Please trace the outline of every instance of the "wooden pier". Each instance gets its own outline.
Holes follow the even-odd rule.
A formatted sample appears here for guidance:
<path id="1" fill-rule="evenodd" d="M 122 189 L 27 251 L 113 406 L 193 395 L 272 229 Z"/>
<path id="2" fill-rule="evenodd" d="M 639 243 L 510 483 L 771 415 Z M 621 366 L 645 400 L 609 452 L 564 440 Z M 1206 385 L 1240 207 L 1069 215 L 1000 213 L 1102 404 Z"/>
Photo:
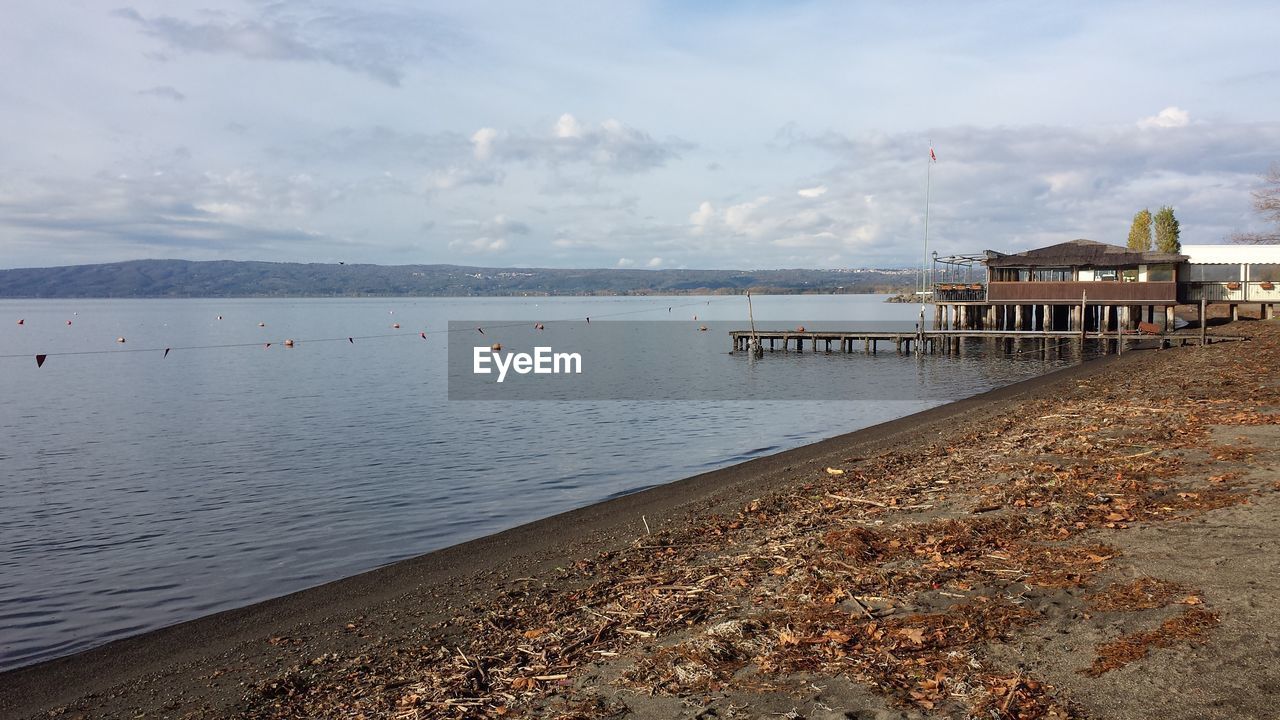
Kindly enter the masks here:
<path id="1" fill-rule="evenodd" d="M 1160 348 L 1182 345 L 1204 344 L 1241 339 L 1233 336 L 1178 333 L 1159 334 L 1119 333 L 1087 333 L 1076 331 L 941 330 L 888 332 L 835 331 L 764 331 L 736 330 L 730 332 L 734 351 L 749 351 L 752 337 L 757 338 L 762 349 L 774 352 L 805 352 L 806 343 L 813 352 L 855 352 L 859 345 L 865 354 L 876 355 L 881 346 L 891 344 L 897 354 L 906 354 L 918 350 L 922 353 L 951 355 L 961 353 L 966 339 L 979 339 L 1000 343 L 1008 353 L 1029 346 L 1029 350 L 1045 353 L 1068 344 L 1092 341 L 1103 343 L 1102 352 L 1124 352 L 1130 345 L 1140 343 L 1157 343 Z"/>

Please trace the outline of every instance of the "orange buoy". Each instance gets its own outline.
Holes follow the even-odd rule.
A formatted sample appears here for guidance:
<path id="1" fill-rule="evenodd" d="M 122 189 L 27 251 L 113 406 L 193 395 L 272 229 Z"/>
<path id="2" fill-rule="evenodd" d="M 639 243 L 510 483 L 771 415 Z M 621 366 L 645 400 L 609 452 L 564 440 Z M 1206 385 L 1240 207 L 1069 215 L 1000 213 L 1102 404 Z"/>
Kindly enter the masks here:
<path id="1" fill-rule="evenodd" d="M 502 347 L 501 343 L 496 343 L 492 344 L 491 349 L 493 352 L 497 352 L 501 351 Z"/>
<path id="2" fill-rule="evenodd" d="M 284 342 L 284 346 L 290 348 L 294 347 L 295 342 L 291 339 L 286 339 Z"/>

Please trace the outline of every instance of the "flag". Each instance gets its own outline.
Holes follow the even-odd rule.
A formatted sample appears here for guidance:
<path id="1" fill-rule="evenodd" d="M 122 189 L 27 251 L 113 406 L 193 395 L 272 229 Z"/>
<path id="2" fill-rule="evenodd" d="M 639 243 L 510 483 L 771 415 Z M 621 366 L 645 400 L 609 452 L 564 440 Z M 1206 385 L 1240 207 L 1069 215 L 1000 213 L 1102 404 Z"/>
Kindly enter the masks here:
<path id="1" fill-rule="evenodd" d="M 47 354 L 36 354 L 35 357 L 38 368 L 42 366 L 47 358 Z"/>
<path id="2" fill-rule="evenodd" d="M 933 148 L 931 146 L 929 152 L 930 153 L 930 157 L 932 162 L 936 162 L 937 160 L 936 155 Z"/>
<path id="3" fill-rule="evenodd" d="M 165 348 L 164 350 L 164 354 L 162 358 L 166 358 L 169 353 L 171 349 L 172 348 Z"/>

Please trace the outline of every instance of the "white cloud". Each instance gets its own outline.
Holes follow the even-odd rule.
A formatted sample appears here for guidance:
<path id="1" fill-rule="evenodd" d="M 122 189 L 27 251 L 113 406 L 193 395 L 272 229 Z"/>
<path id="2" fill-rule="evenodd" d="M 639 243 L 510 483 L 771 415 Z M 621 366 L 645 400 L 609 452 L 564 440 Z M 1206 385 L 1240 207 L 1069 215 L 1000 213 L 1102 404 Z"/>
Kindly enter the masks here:
<path id="1" fill-rule="evenodd" d="M 469 230 L 476 237 L 460 237 L 453 240 L 448 244 L 449 249 L 469 254 L 496 254 L 508 250 L 511 246 L 508 238 L 512 235 L 528 235 L 533 231 L 526 223 L 510 219 L 504 215 L 500 214 L 488 220 L 480 221 L 460 221 L 453 224 L 461 230 Z"/>
<path id="2" fill-rule="evenodd" d="M 581 138 L 583 131 L 582 126 L 572 114 L 566 113 L 561 115 L 556 124 L 555 129 L 555 136 L 562 139 L 569 138 Z"/>
<path id="3" fill-rule="evenodd" d="M 662 266 L 665 262 L 662 257 L 653 257 L 646 263 L 648 268 L 658 268 Z"/>
<path id="4" fill-rule="evenodd" d="M 828 192 L 828 188 L 824 185 L 819 185 L 814 187 L 801 189 L 797 191 L 798 195 L 805 198 L 816 198 L 821 196 Z"/>
<path id="5" fill-rule="evenodd" d="M 1142 129 L 1167 128 L 1179 128 L 1188 126 L 1191 122 L 1189 112 L 1175 106 L 1171 106 L 1163 109 L 1156 115 L 1144 118 L 1137 122 L 1137 126 Z"/>
<path id="6" fill-rule="evenodd" d="M 470 254 L 491 254 L 503 252 L 509 248 L 509 242 L 504 238 L 479 237 L 472 239 L 455 239 L 448 244 L 449 249 Z"/>
<path id="7" fill-rule="evenodd" d="M 693 226 L 693 233 L 700 234 L 704 232 L 716 218 L 716 212 L 713 205 L 708 201 L 702 201 L 697 210 L 690 214 L 689 221 Z"/>
<path id="8" fill-rule="evenodd" d="M 636 261 L 630 258 L 623 257 L 618 259 L 616 266 L 620 268 L 624 268 L 633 267 Z"/>
<path id="9" fill-rule="evenodd" d="M 473 152 L 476 159 L 483 162 L 488 160 L 492 157 L 493 151 L 493 143 L 499 133 L 493 128 L 485 127 L 479 129 L 471 136 L 470 140 L 473 146 Z"/>

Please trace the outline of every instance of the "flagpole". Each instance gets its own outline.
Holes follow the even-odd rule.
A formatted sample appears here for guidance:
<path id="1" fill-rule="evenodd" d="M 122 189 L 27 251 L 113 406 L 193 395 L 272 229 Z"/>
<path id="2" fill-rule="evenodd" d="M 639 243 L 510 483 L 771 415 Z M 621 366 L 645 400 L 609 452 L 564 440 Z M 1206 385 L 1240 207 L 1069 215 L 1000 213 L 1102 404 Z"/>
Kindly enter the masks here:
<path id="1" fill-rule="evenodd" d="M 935 158 L 930 140 L 930 156 L 927 160 L 926 189 L 926 210 L 924 222 L 924 250 L 921 273 L 922 280 L 921 287 L 921 303 L 919 325 L 919 336 L 917 344 L 917 352 L 922 352 L 923 336 L 925 325 L 926 297 L 929 290 L 929 257 L 928 234 L 931 187 L 931 169 Z"/>

